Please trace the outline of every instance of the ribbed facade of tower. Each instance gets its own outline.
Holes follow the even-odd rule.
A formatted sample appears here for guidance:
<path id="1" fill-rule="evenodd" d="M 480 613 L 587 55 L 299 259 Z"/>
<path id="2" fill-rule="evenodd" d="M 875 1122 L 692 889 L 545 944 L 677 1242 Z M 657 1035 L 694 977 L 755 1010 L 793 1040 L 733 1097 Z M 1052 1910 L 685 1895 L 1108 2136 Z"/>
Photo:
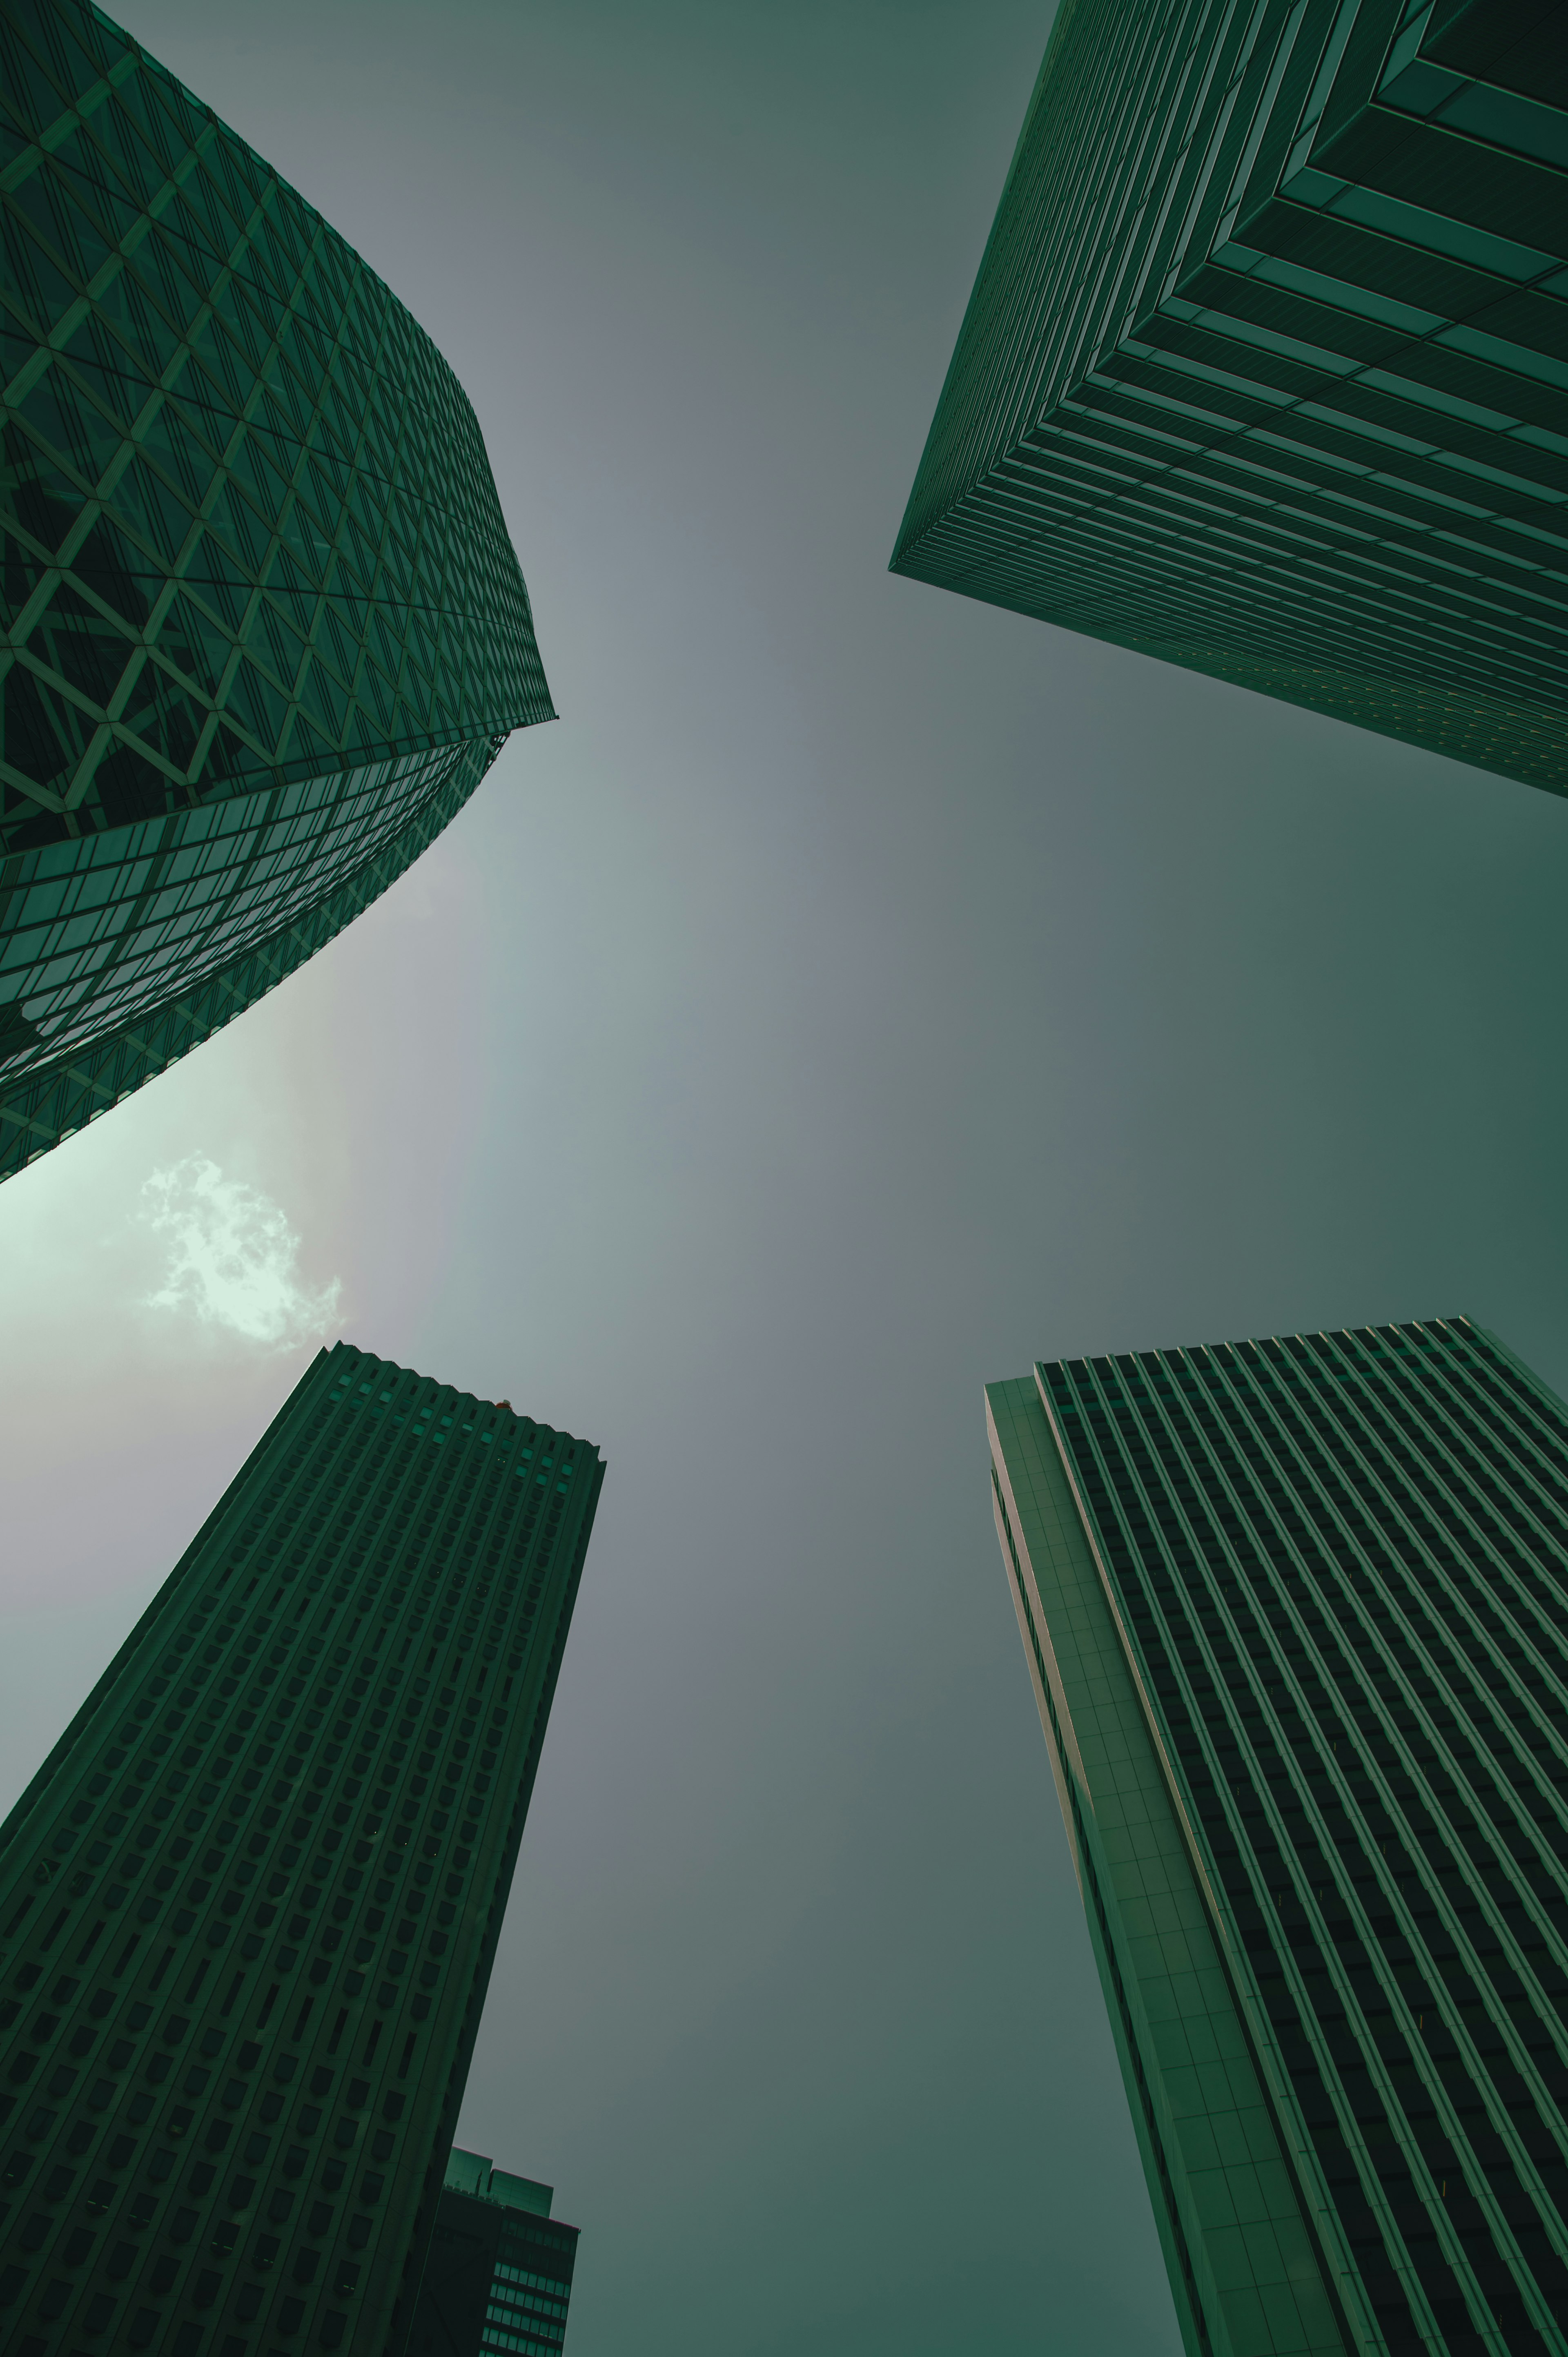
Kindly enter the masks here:
<path id="1" fill-rule="evenodd" d="M 465 804 L 511 730 L 553 716 L 525 590 L 472 408 L 442 356 L 385 285 L 290 186 L 87 0 L 0 0 L 0 211 L 4 212 L 0 701 L 0 1178 L 105 1110 L 273 988 L 388 887 Z"/>
<path id="2" fill-rule="evenodd" d="M 1568 90 L 1561 6 L 1488 0 L 1062 0 L 897 544 L 894 570 L 1354 722 L 1556 792 L 1568 791 Z"/>
<path id="3" fill-rule="evenodd" d="M 988 1391 L 996 1519 L 1187 2348 L 1214 2357 L 1378 2352 L 1380 2357 L 1545 2357 L 1568 2346 L 1568 1410 L 1492 1336 L 1458 1319 L 1049 1363 Z"/>
<path id="4" fill-rule="evenodd" d="M 5 1824 L 0 1833 L 0 2338 L 10 2357 L 150 2351 L 179 2357 L 259 2357 L 263 2351 L 400 2352 L 409 2328 L 603 1474 L 592 1446 L 341 1344 L 317 1358 Z"/>

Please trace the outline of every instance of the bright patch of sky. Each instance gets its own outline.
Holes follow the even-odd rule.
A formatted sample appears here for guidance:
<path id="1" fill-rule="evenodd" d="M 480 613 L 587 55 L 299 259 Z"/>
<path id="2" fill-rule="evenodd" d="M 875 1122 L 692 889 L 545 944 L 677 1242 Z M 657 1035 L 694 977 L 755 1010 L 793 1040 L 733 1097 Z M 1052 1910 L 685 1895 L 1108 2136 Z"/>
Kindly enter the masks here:
<path id="1" fill-rule="evenodd" d="M 340 1287 L 338 1278 L 314 1292 L 302 1280 L 298 1268 L 300 1240 L 282 1208 L 255 1188 L 229 1177 L 211 1159 L 199 1154 L 153 1172 L 142 1188 L 142 1220 L 162 1242 L 166 1254 L 162 1285 L 145 1297 L 148 1308 L 194 1314 L 202 1323 L 224 1327 L 252 1342 L 291 1349 L 322 1332 L 337 1319 Z"/>

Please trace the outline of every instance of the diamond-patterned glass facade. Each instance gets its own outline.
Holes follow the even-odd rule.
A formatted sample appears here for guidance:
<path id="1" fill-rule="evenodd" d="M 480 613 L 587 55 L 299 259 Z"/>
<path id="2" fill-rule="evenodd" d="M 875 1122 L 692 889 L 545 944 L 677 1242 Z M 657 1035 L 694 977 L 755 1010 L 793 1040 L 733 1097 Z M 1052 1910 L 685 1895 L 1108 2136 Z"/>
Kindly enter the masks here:
<path id="1" fill-rule="evenodd" d="M 1402 2357 L 1546 2357 L 1568 2345 L 1568 1410 L 1492 1336 L 1461 1319 L 1044 1364 L 987 1392 L 998 1526 L 1187 2346 L 1221 2357 L 1344 2351 Z"/>
<path id="2" fill-rule="evenodd" d="M 1568 61 L 1560 5 L 1463 0 L 1063 0 L 892 560 L 903 573 L 1347 719 L 1557 792 L 1568 791 Z"/>
<path id="3" fill-rule="evenodd" d="M 341 1344 L 319 1355 L 0 1830 L 0 2346 L 20 2357 L 145 2350 L 169 2357 L 402 2349 L 409 2330 L 605 1468 L 593 1446 Z"/>
<path id="4" fill-rule="evenodd" d="M 462 806 L 511 729 L 553 716 L 525 592 L 472 409 L 439 352 L 381 282 L 297 194 L 122 31 L 81 0 L 4 0 L 0 5 L 4 510 L 0 736 L 0 1176 L 15 1169 L 184 1052 L 300 963 L 390 883 Z"/>

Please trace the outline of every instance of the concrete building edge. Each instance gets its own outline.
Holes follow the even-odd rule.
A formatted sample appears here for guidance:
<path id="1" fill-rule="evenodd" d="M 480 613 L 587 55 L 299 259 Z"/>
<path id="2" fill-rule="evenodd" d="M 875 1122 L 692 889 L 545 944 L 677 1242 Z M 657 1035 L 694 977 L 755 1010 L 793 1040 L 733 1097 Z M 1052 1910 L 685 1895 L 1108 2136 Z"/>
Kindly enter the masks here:
<path id="1" fill-rule="evenodd" d="M 417 2318 L 420 2293 L 435 2233 L 439 2202 L 516 1871 L 517 1857 L 498 1882 L 476 1961 L 462 2029 L 434 2146 L 424 2174 L 419 2205 L 400 2284 L 382 2344 L 382 2357 L 406 2357 Z M 552 1648 L 541 1674 L 533 1710 L 533 1730 L 523 1774 L 514 1800 L 513 1817 L 526 1817 L 606 1470 L 600 1461 L 585 1493 L 575 1501 L 576 1525 L 561 1587 Z"/>
<path id="2" fill-rule="evenodd" d="M 1107 1878 L 1091 1855 L 1093 1812 L 1065 1695 L 1046 1630 L 1045 1616 L 987 1387 L 987 1426 L 993 1455 L 993 1501 L 1003 1558 L 1054 1775 L 1090 1937 L 1183 2343 L 1188 2357 L 1231 2357 L 1216 2284 L 1197 2277 L 1204 2260 L 1196 2219 L 1186 2222 L 1167 2155 L 1174 2146 L 1173 2123 L 1165 2117 L 1159 2072 L 1145 2066 L 1144 2052 L 1150 2045 L 1146 2023 L 1141 2041 L 1126 1979 L 1114 1954 L 1114 1936 L 1102 1887 Z"/>
<path id="3" fill-rule="evenodd" d="M 1335 2213 L 1314 2152 L 1297 2131 L 1293 2100 L 1279 2083 L 1259 1996 L 1243 1959 L 1237 1953 L 1217 1898 L 1197 1832 L 1191 1818 L 1105 1564 L 1036 1361 L 1033 1374 L 1039 1402 L 1139 1706 L 1245 2045 L 1347 2352 L 1381 2352 L 1384 2338 L 1357 2296 L 1355 2272 L 1348 2252 L 1342 2248 Z"/>
<path id="4" fill-rule="evenodd" d="M 4 1857 L 97 1714 L 112 1697 L 124 1671 L 147 1634 L 183 1598 L 187 1580 L 231 1506 L 253 1462 L 245 1459 L 171 1570 L 0 1825 L 0 1894 L 5 1892 Z M 278 1415 L 290 1417 L 289 1426 L 274 1436 L 281 1442 L 291 1437 L 307 1392 L 323 1365 L 342 1345 L 321 1346 Z M 7 1951 L 0 1946 L 0 1966 Z"/>
<path id="5" fill-rule="evenodd" d="M 1146 2023 L 1140 2040 L 1126 1982 L 1114 1957 L 1114 1932 L 1101 1887 L 1105 1879 L 1083 1856 L 1095 1816 L 1065 1695 L 1049 1691 L 1060 1684 L 1027 1551 L 987 1387 L 987 1426 L 993 1457 L 993 1511 L 1004 1559 L 1047 1742 L 1122 2072 L 1185 2344 L 1192 2352 L 1215 2352 L 1226 2339 L 1222 2304 L 1203 2256 L 1203 2232 L 1196 2215 L 1186 2218 L 1167 2155 L 1180 2150 L 1165 2107 L 1159 2067 L 1147 2071 L 1143 2054 L 1153 2048 Z M 1383 2338 L 1356 2294 L 1354 2273 L 1339 2238 L 1314 2155 L 1304 2151 L 1265 2055 L 1251 1992 L 1225 1929 L 1197 1838 L 1187 1813 L 1036 1367 L 1033 1387 L 1057 1468 L 1086 1544 L 1161 1774 L 1162 1784 L 1254 2073 L 1317 2266 L 1319 2276 L 1348 2357 L 1379 2357 Z M 1181 2253 L 1185 2246 L 1202 2319 L 1192 2312 Z M 1152 2113 L 1143 2117 L 1145 2088 Z"/>

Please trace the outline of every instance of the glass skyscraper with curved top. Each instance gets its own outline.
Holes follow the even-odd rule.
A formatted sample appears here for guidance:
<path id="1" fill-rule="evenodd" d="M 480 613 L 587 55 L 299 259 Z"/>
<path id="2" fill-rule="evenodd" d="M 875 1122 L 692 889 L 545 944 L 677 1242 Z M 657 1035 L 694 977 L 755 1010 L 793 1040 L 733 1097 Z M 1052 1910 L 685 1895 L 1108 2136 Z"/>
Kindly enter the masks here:
<path id="1" fill-rule="evenodd" d="M 0 0 L 4 512 L 0 738 L 0 1176 L 8 1175 L 156 1074 L 302 963 L 392 882 L 463 806 L 512 729 L 553 716 L 521 576 L 473 411 L 439 352 L 382 283 L 291 187 L 132 40 L 83 0 Z"/>

